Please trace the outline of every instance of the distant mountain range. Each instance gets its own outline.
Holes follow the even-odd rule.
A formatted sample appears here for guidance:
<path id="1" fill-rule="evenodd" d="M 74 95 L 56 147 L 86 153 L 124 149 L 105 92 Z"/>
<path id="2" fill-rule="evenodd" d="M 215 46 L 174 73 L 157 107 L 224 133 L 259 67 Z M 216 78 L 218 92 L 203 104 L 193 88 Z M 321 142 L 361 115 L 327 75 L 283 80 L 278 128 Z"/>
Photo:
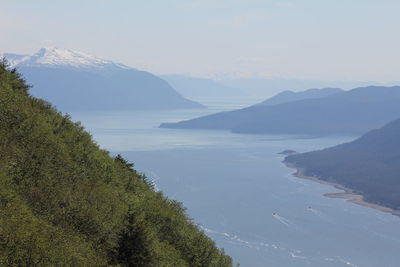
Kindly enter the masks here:
<path id="1" fill-rule="evenodd" d="M 338 88 L 325 88 L 321 89 L 311 89 L 299 92 L 288 91 L 284 91 L 258 104 L 261 105 L 274 105 L 301 100 L 308 99 L 312 99 L 321 98 L 333 95 L 334 94 L 343 92 L 343 90 Z"/>
<path id="2" fill-rule="evenodd" d="M 103 59 L 81 52 L 53 47 L 49 47 L 45 48 L 42 48 L 36 53 L 32 55 L 23 55 L 8 53 L 3 54 L 2 56 L 6 57 L 12 67 L 38 67 L 61 68 L 75 69 L 82 70 L 84 69 L 91 72 L 108 71 L 114 71 L 122 69 L 133 69 L 128 66 Z"/>
<path id="3" fill-rule="evenodd" d="M 166 80 L 180 93 L 187 98 L 199 101 L 208 101 L 212 99 L 219 101 L 227 101 L 239 98 L 243 99 L 254 100 L 253 103 L 272 96 L 276 94 L 280 94 L 278 98 L 283 97 L 288 98 L 292 96 L 298 98 L 292 100 L 298 100 L 308 98 L 314 98 L 312 95 L 315 94 L 315 98 L 325 96 L 335 92 L 333 88 L 338 87 L 348 89 L 370 85 L 372 83 L 364 82 L 351 82 L 307 80 L 271 78 L 272 79 L 260 78 L 244 78 L 240 79 L 226 78 L 202 78 L 184 75 L 172 74 L 174 75 L 161 75 L 160 77 Z M 327 88 L 327 90 L 313 89 L 306 90 L 309 88 Z M 244 103 L 252 103 L 245 100 Z M 303 95 L 305 89 L 307 93 Z M 391 83 L 385 86 L 393 84 Z M 311 95 L 307 97 L 305 95 Z"/>
<path id="4" fill-rule="evenodd" d="M 195 77 L 191 77 L 183 75 L 162 75 L 161 78 L 165 79 L 172 86 L 181 94 L 185 97 L 198 101 L 207 101 L 211 100 L 216 101 L 221 100 L 223 101 L 227 99 L 234 98 L 245 97 L 251 94 L 245 90 L 227 86 L 216 81 L 211 79 L 199 78 Z"/>
<path id="5" fill-rule="evenodd" d="M 349 143 L 318 151 L 287 156 L 285 161 L 294 165 L 299 168 L 304 168 L 305 175 L 309 176 L 313 176 L 325 181 L 341 184 L 364 196 L 365 200 L 395 209 L 400 210 L 400 118 L 377 130 L 371 131 L 354 141 Z"/>
<path id="6" fill-rule="evenodd" d="M 91 56 L 81 52 L 53 47 L 54 48 L 43 48 L 33 55 L 2 54 L 12 66 L 17 68 L 34 86 L 30 91 L 34 96 L 46 99 L 54 104 L 63 111 L 107 110 L 167 109 L 188 109 L 205 107 L 200 104 L 185 98 L 177 92 L 164 80 L 148 72 L 138 70 L 121 64 Z"/>
<path id="7" fill-rule="evenodd" d="M 331 135 L 338 134 L 345 135 L 362 134 L 372 129 L 380 127 L 392 120 L 400 117 L 400 86 L 384 87 L 371 86 L 358 88 L 349 91 L 339 92 L 322 98 L 306 99 L 274 105 L 257 105 L 234 111 L 219 113 L 176 123 L 164 123 L 160 127 L 166 128 L 201 129 L 228 130 L 239 133 L 268 134 L 293 134 L 316 135 Z"/>
<path id="8" fill-rule="evenodd" d="M 377 83 L 371 82 L 343 81 L 334 81 L 312 80 L 302 79 L 268 78 L 264 78 L 248 77 L 244 78 L 226 77 L 220 77 L 217 81 L 219 83 L 229 87 L 239 88 L 254 95 L 260 95 L 266 98 L 283 91 L 288 90 L 296 92 L 303 91 L 312 88 L 340 88 L 348 90 L 353 88 L 369 86 Z M 399 83 L 396 83 L 391 82 L 386 84 L 377 84 L 380 86 L 391 86 Z"/>

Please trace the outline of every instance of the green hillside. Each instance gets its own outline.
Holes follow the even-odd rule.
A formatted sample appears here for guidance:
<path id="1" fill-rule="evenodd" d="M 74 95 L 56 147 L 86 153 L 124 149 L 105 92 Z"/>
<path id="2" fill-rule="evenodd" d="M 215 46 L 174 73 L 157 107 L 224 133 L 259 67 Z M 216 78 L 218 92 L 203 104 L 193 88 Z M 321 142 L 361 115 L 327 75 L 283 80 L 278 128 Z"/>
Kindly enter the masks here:
<path id="1" fill-rule="evenodd" d="M 10 70 L 4 60 L 0 65 L 0 266 L 192 266 L 232 266 L 231 258 L 225 255 L 191 220 L 180 203 L 168 199 L 159 192 L 155 192 L 145 176 L 135 172 L 132 165 L 119 156 L 112 158 L 107 151 L 100 149 L 80 124 L 72 122 L 69 117 L 63 115 L 46 102 L 29 95 L 27 84 L 15 70 Z"/>

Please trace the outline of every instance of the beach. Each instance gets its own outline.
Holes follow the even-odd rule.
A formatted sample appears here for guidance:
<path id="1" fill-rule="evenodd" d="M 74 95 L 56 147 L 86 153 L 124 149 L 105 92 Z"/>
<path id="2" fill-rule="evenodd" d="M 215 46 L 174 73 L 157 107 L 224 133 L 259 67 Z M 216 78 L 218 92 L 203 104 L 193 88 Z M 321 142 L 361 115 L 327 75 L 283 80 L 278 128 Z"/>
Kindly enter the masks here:
<path id="1" fill-rule="evenodd" d="M 365 201 L 363 196 L 359 194 L 354 193 L 352 189 L 346 187 L 340 184 L 330 182 L 322 180 L 316 177 L 310 176 L 305 175 L 305 169 L 299 167 L 294 164 L 284 161 L 282 162 L 289 168 L 296 170 L 292 175 L 298 178 L 306 179 L 311 180 L 318 183 L 330 185 L 336 188 L 345 192 L 337 193 L 327 193 L 323 195 L 330 198 L 336 198 L 345 199 L 349 202 L 366 207 L 372 208 L 380 211 L 392 214 L 396 216 L 400 216 L 400 210 L 396 210 L 377 204 Z"/>

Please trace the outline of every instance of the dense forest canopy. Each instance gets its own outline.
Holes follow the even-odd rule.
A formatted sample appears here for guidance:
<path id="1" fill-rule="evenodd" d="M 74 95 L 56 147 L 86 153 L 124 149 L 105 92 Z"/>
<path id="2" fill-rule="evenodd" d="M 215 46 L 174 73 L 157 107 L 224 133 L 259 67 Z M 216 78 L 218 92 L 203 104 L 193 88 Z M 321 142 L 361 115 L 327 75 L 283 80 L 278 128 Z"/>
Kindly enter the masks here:
<path id="1" fill-rule="evenodd" d="M 145 176 L 135 171 L 132 165 L 120 156 L 112 158 L 108 152 L 100 149 L 79 123 L 73 123 L 67 115 L 63 115 L 46 102 L 29 95 L 29 87 L 16 70 L 8 68 L 7 63 L 3 60 L 0 65 L 0 266 L 181 266 L 232 266 L 231 258 L 216 246 L 191 220 L 180 203 L 167 198 L 160 192 L 156 192 Z"/>

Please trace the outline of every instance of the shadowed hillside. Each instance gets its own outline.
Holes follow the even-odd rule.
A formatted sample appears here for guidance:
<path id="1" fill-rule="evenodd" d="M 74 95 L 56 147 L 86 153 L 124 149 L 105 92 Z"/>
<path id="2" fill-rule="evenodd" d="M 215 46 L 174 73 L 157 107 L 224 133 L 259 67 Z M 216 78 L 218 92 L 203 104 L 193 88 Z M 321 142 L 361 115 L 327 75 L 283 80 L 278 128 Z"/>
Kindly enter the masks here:
<path id="1" fill-rule="evenodd" d="M 322 89 L 309 89 L 304 91 L 298 92 L 288 91 L 284 91 L 258 104 L 259 105 L 276 105 L 284 103 L 292 102 L 306 99 L 310 99 L 321 98 L 333 95 L 337 93 L 343 92 L 344 91 L 338 88 L 324 88 Z"/>
<path id="2" fill-rule="evenodd" d="M 165 123 L 160 126 L 166 128 L 201 129 L 228 130 L 239 133 L 264 134 L 302 134 L 307 135 L 362 134 L 372 129 L 380 127 L 394 119 L 400 117 L 400 87 L 380 87 L 372 86 L 370 87 L 363 87 L 321 98 L 313 99 L 308 99 L 268 106 L 262 105 L 258 105 L 234 111 L 219 113 L 176 123 Z"/>
<path id="3" fill-rule="evenodd" d="M 285 161 L 291 163 L 300 168 L 305 168 L 305 175 L 314 176 L 322 180 L 341 184 L 363 195 L 367 201 L 386 206 L 395 209 L 400 209 L 400 132 L 400 119 L 392 122 L 380 129 L 371 131 L 355 141 L 319 151 L 293 155 L 286 157 Z"/>

